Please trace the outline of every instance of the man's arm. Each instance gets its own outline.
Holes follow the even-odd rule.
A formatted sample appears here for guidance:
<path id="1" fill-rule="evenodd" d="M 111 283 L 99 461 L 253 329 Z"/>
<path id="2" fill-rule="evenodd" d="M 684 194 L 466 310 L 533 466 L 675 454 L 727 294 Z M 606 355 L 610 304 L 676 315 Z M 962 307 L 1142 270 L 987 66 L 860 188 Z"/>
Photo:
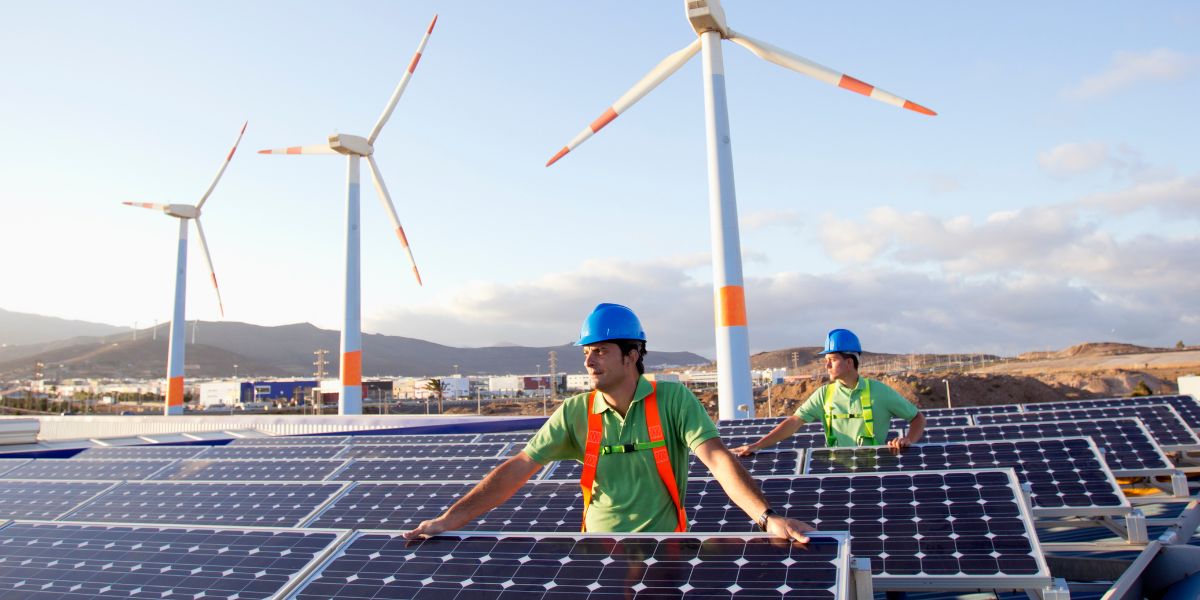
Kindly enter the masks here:
<path id="1" fill-rule="evenodd" d="M 772 430 L 757 442 L 732 449 L 731 452 L 738 456 L 748 456 L 757 451 L 768 448 L 785 439 L 795 434 L 805 422 L 802 417 L 794 415 L 785 419 Z"/>
<path id="2" fill-rule="evenodd" d="M 542 466 L 522 451 L 503 463 L 491 472 L 468 493 L 457 501 L 441 515 L 433 519 L 424 521 L 410 531 L 403 533 L 405 539 L 427 538 L 443 532 L 458 529 L 480 515 L 494 508 L 512 496 Z"/>
<path id="3" fill-rule="evenodd" d="M 757 484 L 745 469 L 723 444 L 719 438 L 712 438 L 698 445 L 694 451 L 697 456 L 709 469 L 732 501 L 755 520 L 770 507 Z M 794 519 L 787 519 L 780 515 L 775 515 L 767 519 L 767 531 L 777 537 L 806 543 L 809 538 L 803 534 L 814 529 L 809 525 Z"/>
<path id="4" fill-rule="evenodd" d="M 888 446 L 895 449 L 905 448 L 919 442 L 924 432 L 926 421 L 924 414 L 918 412 L 916 416 L 909 422 L 908 431 L 906 435 L 898 437 L 888 441 Z"/>

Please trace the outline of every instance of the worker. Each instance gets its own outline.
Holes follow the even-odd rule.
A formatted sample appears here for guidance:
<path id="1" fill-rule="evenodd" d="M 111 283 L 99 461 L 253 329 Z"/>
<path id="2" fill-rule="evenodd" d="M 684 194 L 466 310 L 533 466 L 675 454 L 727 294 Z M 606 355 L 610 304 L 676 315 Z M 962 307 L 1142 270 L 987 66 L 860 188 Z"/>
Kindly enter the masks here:
<path id="1" fill-rule="evenodd" d="M 860 376 L 858 371 L 862 352 L 860 341 L 854 333 L 846 329 L 834 329 L 828 333 L 822 355 L 830 381 L 813 392 L 797 411 L 756 442 L 732 449 L 734 455 L 745 456 L 770 447 L 795 434 L 805 422 L 823 422 L 828 447 L 849 447 L 875 445 L 885 443 L 894 450 L 899 451 L 919 441 L 925 428 L 925 418 L 914 405 L 886 384 Z M 909 422 L 906 434 L 886 441 L 893 417 Z"/>
<path id="2" fill-rule="evenodd" d="M 774 513 L 754 479 L 722 443 L 715 426 L 696 397 L 682 384 L 671 382 L 652 383 L 643 376 L 647 337 L 636 314 L 624 305 L 599 304 L 584 321 L 577 345 L 583 348 L 584 364 L 595 390 L 567 398 L 520 452 L 493 470 L 469 492 L 438 517 L 424 521 L 403 535 L 407 539 L 424 538 L 459 528 L 508 499 L 540 469 L 554 460 L 577 460 L 585 465 L 580 482 L 583 494 L 582 531 L 592 532 L 687 532 L 687 518 L 684 508 L 690 450 L 711 472 L 733 502 L 771 536 L 805 543 L 812 526 Z"/>

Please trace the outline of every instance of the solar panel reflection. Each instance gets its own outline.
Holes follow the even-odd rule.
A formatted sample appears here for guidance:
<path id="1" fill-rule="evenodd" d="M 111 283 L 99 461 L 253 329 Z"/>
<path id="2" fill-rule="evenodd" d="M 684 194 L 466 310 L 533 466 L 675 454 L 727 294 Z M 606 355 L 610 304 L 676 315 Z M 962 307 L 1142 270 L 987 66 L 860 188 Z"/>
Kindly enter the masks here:
<path id="1" fill-rule="evenodd" d="M 510 444 L 504 443 L 463 443 L 461 444 L 420 444 L 388 445 L 372 445 L 360 444 L 348 447 L 344 453 L 337 455 L 341 458 L 450 458 L 473 457 L 497 457 Z"/>
<path id="2" fill-rule="evenodd" d="M 76 506 L 111 487 L 116 482 L 70 482 L 48 481 L 0 481 L 0 519 L 52 520 L 68 512 Z"/>
<path id="3" fill-rule="evenodd" d="M 14 523 L 0 530 L 0 598 L 194 598 L 211 597 L 253 599 L 272 597 L 337 539 L 335 533 L 297 530 L 283 531 L 114 526 L 47 523 Z"/>
<path id="4" fill-rule="evenodd" d="M 450 534 L 411 544 L 394 534 L 363 533 L 337 554 L 295 593 L 296 599 L 453 598 L 591 598 L 595 599 L 687 597 L 706 598 L 842 598 L 847 592 L 848 558 L 843 537 L 838 534 L 814 536 L 806 546 L 773 543 L 764 537 L 665 534 L 653 537 L 632 535 L 496 534 Z"/>
<path id="5" fill-rule="evenodd" d="M 70 458 L 74 460 L 175 460 L 193 457 L 208 448 L 203 446 L 130 446 L 124 447 L 89 448 Z"/>
<path id="6" fill-rule="evenodd" d="M 1123 417 L 1136 417 L 1140 419 L 1162 449 L 1169 451 L 1192 449 L 1200 444 L 1200 440 L 1172 406 L 1163 404 L 1156 405 L 1103 407 L 1067 410 L 1050 410 L 998 415 L 981 415 L 976 417 L 976 424 L 982 425 L 1004 423 L 1075 420 L 1096 420 Z"/>
<path id="7" fill-rule="evenodd" d="M 227 481 L 319 481 L 327 478 L 347 461 L 336 459 L 334 460 L 229 460 L 221 461 L 199 460 L 182 460 L 164 469 L 153 476 L 150 480 Z"/>
<path id="8" fill-rule="evenodd" d="M 505 458 L 446 458 L 442 459 L 355 459 L 343 469 L 331 476 L 329 480 L 344 481 L 402 481 L 435 480 L 449 481 L 460 480 L 479 480 L 506 459 Z"/>
<path id="9" fill-rule="evenodd" d="M 3 474 L 0 479 L 30 479 L 86 481 L 93 480 L 139 480 L 147 478 L 173 462 L 168 460 L 148 460 L 140 461 L 118 460 L 81 460 L 55 459 L 36 459 L 24 465 Z"/>
<path id="10" fill-rule="evenodd" d="M 294 483 L 141 482 L 121 484 L 110 491 L 86 503 L 62 520 L 69 521 L 135 523 L 290 527 L 297 525 L 342 488 L 342 484 L 322 483 Z"/>

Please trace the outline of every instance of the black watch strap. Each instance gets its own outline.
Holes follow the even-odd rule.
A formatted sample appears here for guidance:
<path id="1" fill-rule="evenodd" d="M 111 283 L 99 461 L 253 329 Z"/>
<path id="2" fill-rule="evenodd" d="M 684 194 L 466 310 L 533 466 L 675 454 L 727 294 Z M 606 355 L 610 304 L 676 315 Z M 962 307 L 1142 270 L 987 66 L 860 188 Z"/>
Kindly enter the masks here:
<path id="1" fill-rule="evenodd" d="M 779 516 L 772 508 L 767 508 L 756 520 L 759 527 L 763 532 L 767 531 L 767 527 L 770 516 Z"/>

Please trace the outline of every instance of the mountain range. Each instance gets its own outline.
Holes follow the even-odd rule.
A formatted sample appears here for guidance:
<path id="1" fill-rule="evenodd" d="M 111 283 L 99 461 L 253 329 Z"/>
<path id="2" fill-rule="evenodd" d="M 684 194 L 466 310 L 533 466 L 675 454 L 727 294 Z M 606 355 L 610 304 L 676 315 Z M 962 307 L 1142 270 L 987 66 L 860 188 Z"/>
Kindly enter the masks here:
<path id="1" fill-rule="evenodd" d="M 168 324 L 133 331 L 117 327 L 0 310 L 0 379 L 31 378 L 35 363 L 43 363 L 45 377 L 55 379 L 102 377 L 163 377 L 166 368 Z M 328 350 L 326 372 L 330 378 L 338 373 L 339 332 L 304 323 L 270 327 L 237 322 L 210 322 L 188 323 L 185 374 L 190 377 L 268 376 L 291 377 L 312 377 L 316 350 Z M 458 348 L 413 338 L 363 333 L 364 376 L 389 375 L 411 376 L 444 375 L 457 371 L 464 374 L 528 374 L 549 372 L 549 351 L 556 351 L 559 373 L 583 373 L 581 350 L 569 344 L 547 347 L 501 346 L 478 348 Z M 691 352 L 664 352 L 651 348 L 644 361 L 648 368 L 709 364 L 710 360 Z"/>

